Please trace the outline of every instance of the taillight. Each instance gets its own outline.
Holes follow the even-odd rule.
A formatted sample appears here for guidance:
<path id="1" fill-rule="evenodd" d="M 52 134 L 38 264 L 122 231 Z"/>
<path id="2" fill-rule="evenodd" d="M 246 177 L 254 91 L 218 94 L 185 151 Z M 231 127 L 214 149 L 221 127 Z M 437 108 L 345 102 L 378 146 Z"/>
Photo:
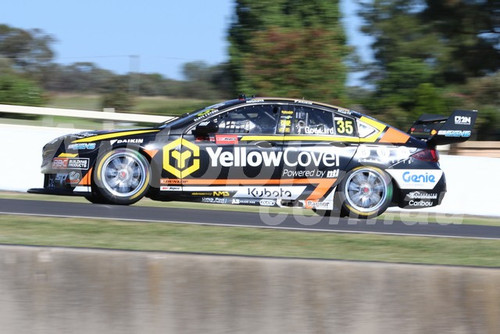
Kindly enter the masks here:
<path id="1" fill-rule="evenodd" d="M 436 149 L 424 149 L 412 155 L 411 157 L 414 158 L 418 160 L 430 162 L 438 162 L 439 160 L 439 155 Z"/>

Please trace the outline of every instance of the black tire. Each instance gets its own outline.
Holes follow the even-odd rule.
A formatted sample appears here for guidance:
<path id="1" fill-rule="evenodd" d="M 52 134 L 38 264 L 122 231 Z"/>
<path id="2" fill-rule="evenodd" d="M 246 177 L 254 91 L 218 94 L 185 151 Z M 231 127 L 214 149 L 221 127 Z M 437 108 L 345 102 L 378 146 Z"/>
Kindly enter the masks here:
<path id="1" fill-rule="evenodd" d="M 341 206 L 341 216 L 347 216 L 355 218 L 368 219 L 381 215 L 388 208 L 392 201 L 393 191 L 393 186 L 391 177 L 384 171 L 379 168 L 368 166 L 363 166 L 354 169 L 347 173 L 339 185 L 336 195 Z"/>
<path id="2" fill-rule="evenodd" d="M 85 198 L 90 202 L 94 204 L 113 204 L 105 198 L 97 191 L 95 191 L 93 190 L 91 195 L 86 195 Z"/>
<path id="3" fill-rule="evenodd" d="M 137 151 L 124 148 L 119 148 L 103 154 L 98 158 L 93 172 L 93 195 L 88 200 L 92 202 L 125 205 L 130 205 L 140 200 L 148 191 L 150 186 L 151 168 L 148 160 L 142 154 Z"/>

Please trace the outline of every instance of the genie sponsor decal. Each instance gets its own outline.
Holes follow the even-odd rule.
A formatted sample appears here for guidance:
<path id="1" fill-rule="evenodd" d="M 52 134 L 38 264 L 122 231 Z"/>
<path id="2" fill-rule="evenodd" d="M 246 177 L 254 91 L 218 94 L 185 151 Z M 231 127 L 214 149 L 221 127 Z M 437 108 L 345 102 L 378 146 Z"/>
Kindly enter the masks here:
<path id="1" fill-rule="evenodd" d="M 443 170 L 435 170 L 431 169 L 427 170 L 417 169 L 411 170 L 389 169 L 387 171 L 396 181 L 401 189 L 411 189 L 426 190 L 433 189 L 440 180 L 443 174 Z"/>

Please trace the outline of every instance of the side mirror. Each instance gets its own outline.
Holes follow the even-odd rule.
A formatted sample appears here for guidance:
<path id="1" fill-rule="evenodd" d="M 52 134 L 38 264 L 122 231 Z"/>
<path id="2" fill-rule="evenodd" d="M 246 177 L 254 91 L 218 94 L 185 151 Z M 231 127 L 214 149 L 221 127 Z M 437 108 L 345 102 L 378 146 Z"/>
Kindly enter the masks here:
<path id="1" fill-rule="evenodd" d="M 193 130 L 193 134 L 199 136 L 205 136 L 217 132 L 219 128 L 217 123 L 216 123 L 212 121 L 204 121 L 197 125 L 195 129 Z"/>

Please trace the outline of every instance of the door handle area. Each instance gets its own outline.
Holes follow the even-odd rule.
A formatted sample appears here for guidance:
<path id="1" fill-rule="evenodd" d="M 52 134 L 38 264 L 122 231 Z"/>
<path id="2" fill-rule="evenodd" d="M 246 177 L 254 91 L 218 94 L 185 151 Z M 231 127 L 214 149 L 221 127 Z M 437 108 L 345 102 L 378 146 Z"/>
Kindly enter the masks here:
<path id="1" fill-rule="evenodd" d="M 255 143 L 255 145 L 261 148 L 270 148 L 276 146 L 276 144 L 268 141 L 259 141 Z"/>

